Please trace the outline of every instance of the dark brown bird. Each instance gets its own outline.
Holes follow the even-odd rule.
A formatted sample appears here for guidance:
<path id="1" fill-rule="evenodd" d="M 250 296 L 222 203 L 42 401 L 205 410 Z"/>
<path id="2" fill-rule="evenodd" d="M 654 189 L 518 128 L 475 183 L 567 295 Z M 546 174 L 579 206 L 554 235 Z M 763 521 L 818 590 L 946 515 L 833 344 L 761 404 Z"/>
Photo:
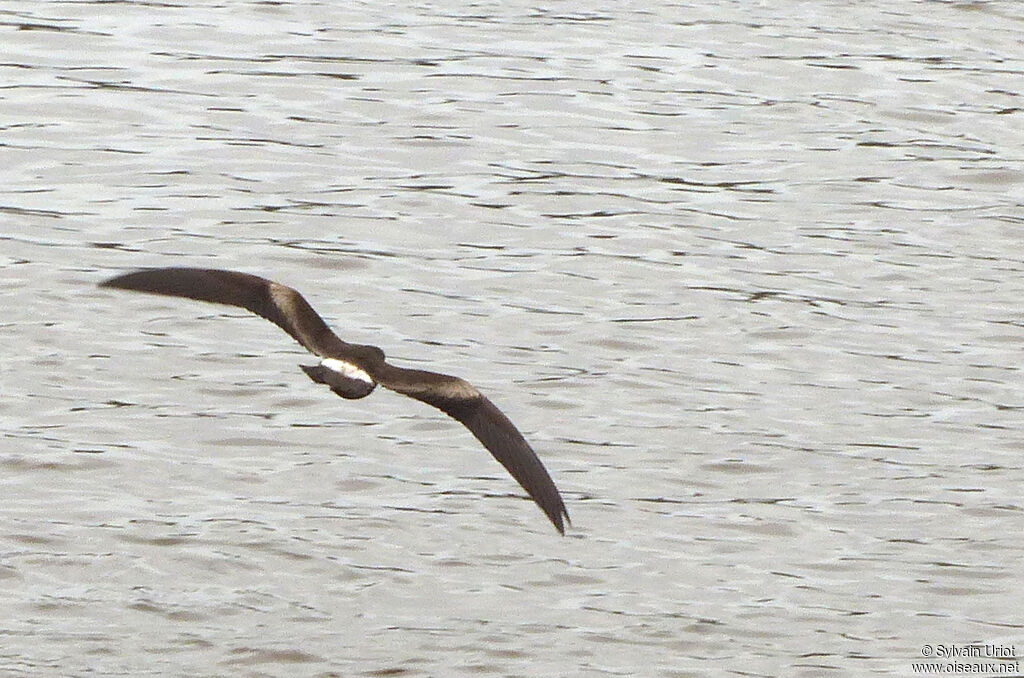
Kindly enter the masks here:
<path id="1" fill-rule="evenodd" d="M 254 275 L 224 270 L 188 268 L 160 268 L 134 271 L 105 281 L 99 286 L 179 297 L 242 307 L 276 324 L 310 352 L 322 359 L 316 366 L 299 365 L 313 381 L 324 384 L 341 397 L 354 400 L 369 395 L 378 384 L 436 407 L 463 424 L 507 470 L 545 513 L 562 535 L 569 517 L 561 496 L 544 466 L 517 428 L 494 404 L 469 383 L 459 378 L 427 371 L 400 368 L 386 363 L 384 352 L 376 346 L 347 343 L 335 335 L 320 316 L 296 290 Z"/>

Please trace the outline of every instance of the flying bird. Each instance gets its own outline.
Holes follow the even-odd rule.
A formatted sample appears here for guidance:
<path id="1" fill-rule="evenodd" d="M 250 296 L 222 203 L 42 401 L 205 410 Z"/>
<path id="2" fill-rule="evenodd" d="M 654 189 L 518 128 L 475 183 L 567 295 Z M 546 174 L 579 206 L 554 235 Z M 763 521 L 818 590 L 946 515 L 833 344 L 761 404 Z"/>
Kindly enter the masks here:
<path id="1" fill-rule="evenodd" d="M 225 270 L 171 267 L 139 270 L 114 277 L 100 284 L 104 287 L 186 298 L 244 308 L 280 327 L 308 351 L 321 359 L 318 365 L 299 365 L 314 382 L 327 385 L 335 394 L 347 399 L 359 399 L 367 396 L 379 385 L 437 408 L 463 424 L 504 467 L 544 512 L 560 534 L 564 534 L 564 523 L 570 521 L 562 497 L 543 464 L 517 428 L 493 403 L 464 379 L 433 372 L 396 367 L 386 362 L 384 352 L 376 346 L 347 343 L 338 337 L 299 292 L 291 288 L 251 274 Z"/>

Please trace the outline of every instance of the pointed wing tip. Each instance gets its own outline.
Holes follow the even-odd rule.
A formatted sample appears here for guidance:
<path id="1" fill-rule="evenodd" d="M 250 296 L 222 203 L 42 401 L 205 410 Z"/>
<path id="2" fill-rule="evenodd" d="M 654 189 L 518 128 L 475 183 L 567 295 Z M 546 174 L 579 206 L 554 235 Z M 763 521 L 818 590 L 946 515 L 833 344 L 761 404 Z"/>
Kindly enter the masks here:
<path id="1" fill-rule="evenodd" d="M 563 504 L 549 513 L 545 508 L 545 512 L 556 529 L 561 536 L 565 536 L 565 530 L 567 525 L 571 527 L 572 523 L 567 510 Z"/>
<path id="2" fill-rule="evenodd" d="M 104 288 L 117 288 L 121 286 L 121 282 L 123 278 L 131 274 L 121 274 L 105 280 L 97 284 L 97 287 Z"/>
<path id="3" fill-rule="evenodd" d="M 154 281 L 151 277 L 152 274 L 170 270 L 173 269 L 151 268 L 144 268 L 129 271 L 112 277 L 97 284 L 99 288 L 110 288 L 141 291 L 150 291 Z"/>

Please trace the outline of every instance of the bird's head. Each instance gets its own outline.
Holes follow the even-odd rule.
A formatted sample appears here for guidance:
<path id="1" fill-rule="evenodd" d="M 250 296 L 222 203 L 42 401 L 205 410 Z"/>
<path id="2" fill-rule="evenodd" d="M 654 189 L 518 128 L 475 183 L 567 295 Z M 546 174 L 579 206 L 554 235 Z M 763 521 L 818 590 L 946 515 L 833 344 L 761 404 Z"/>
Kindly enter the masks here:
<path id="1" fill-rule="evenodd" d="M 384 364 L 386 358 L 384 351 L 378 347 L 370 345 L 357 345 L 354 353 L 357 360 L 361 363 L 368 365 Z"/>

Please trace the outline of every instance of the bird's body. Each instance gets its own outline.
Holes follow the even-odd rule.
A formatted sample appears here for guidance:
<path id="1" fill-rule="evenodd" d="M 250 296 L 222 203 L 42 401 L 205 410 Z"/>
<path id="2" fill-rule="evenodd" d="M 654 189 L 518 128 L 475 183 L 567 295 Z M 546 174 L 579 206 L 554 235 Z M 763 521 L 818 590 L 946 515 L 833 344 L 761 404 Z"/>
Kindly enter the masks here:
<path id="1" fill-rule="evenodd" d="M 231 305 L 245 308 L 279 326 L 309 351 L 322 359 L 317 366 L 300 366 L 314 382 L 325 384 L 338 395 L 347 399 L 365 398 L 379 385 L 436 407 L 466 426 L 519 483 L 545 513 L 560 533 L 564 533 L 564 521 L 569 517 L 560 494 L 540 460 L 515 426 L 496 406 L 469 383 L 459 378 L 433 372 L 400 368 L 387 363 L 383 351 L 375 346 L 348 343 L 337 337 L 304 298 L 293 289 L 254 275 L 225 270 L 186 268 L 162 268 L 134 271 L 105 281 L 101 286 Z"/>
<path id="2" fill-rule="evenodd" d="M 327 385 L 338 395 L 347 399 L 358 399 L 366 396 L 375 389 L 376 383 L 369 374 L 355 364 L 334 358 L 323 358 L 319 365 L 313 366 L 299 365 L 313 381 Z"/>

